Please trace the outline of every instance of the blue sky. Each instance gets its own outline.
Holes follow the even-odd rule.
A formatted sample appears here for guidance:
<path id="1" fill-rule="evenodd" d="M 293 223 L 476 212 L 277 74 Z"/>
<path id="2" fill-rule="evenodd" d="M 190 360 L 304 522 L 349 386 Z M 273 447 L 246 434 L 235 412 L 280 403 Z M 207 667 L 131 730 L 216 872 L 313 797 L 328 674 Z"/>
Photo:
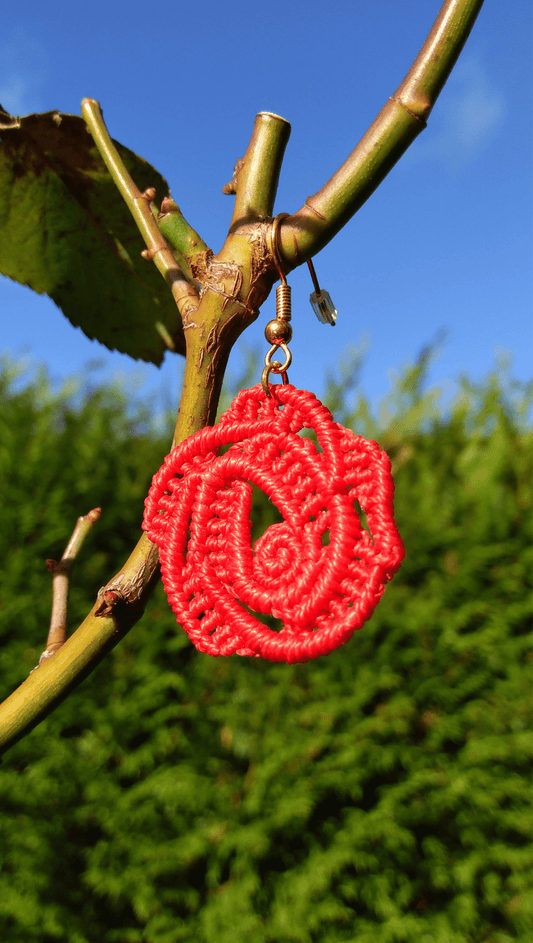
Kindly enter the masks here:
<path id="1" fill-rule="evenodd" d="M 251 0 L 186 4 L 162 0 L 156 5 L 95 0 L 89 5 L 29 0 L 3 9 L 0 42 L 0 103 L 15 115 L 56 109 L 79 114 L 81 98 L 89 96 L 100 100 L 111 135 L 150 161 L 167 179 L 184 214 L 216 253 L 222 244 L 231 217 L 232 199 L 220 191 L 247 145 L 257 111 L 268 110 L 284 116 L 292 126 L 274 211 L 294 212 L 342 163 L 409 68 L 439 9 L 439 0 L 399 0 L 255 3 Z M 513 375 L 526 380 L 531 374 L 531 9 L 529 0 L 487 0 L 454 73 L 442 93 L 426 129 L 372 197 L 330 245 L 314 258 L 319 280 L 331 294 L 340 314 L 335 328 L 318 324 L 309 305 L 310 281 L 306 266 L 292 273 L 294 331 L 291 382 L 321 394 L 327 374 L 350 345 L 367 349 L 360 385 L 374 403 L 388 393 L 393 376 L 443 327 L 447 337 L 429 379 L 451 397 L 461 372 L 480 379 L 503 351 L 511 355 Z M 1 350 L 31 362 L 44 362 L 55 379 L 80 372 L 88 361 L 101 360 L 98 378 L 122 372 L 135 375 L 143 394 L 160 387 L 177 396 L 181 366 L 168 354 L 161 370 L 112 353 L 70 326 L 52 301 L 0 277 Z M 275 310 L 273 294 L 242 341 L 266 353 L 263 329 Z M 229 363 L 234 373 L 241 369 L 242 344 Z"/>

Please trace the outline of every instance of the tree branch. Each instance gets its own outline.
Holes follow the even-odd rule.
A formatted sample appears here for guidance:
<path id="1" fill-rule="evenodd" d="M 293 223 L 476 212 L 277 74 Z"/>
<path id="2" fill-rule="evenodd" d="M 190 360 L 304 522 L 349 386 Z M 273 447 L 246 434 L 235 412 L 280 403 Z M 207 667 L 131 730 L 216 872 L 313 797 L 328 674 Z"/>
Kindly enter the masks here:
<path id="1" fill-rule="evenodd" d="M 52 574 L 53 580 L 53 599 L 50 626 L 45 650 L 41 655 L 38 667 L 62 647 L 67 638 L 67 611 L 69 584 L 69 578 L 76 558 L 88 534 L 101 515 L 101 508 L 95 508 L 86 515 L 78 518 L 73 532 L 59 563 L 54 560 L 47 560 L 47 567 Z"/>
<path id="2" fill-rule="evenodd" d="M 128 172 L 106 128 L 99 103 L 93 99 L 85 98 L 82 102 L 82 114 L 98 149 L 116 185 L 129 208 L 147 247 L 143 255 L 153 261 L 169 286 L 182 317 L 187 316 L 198 305 L 198 294 L 182 272 L 165 240 L 161 234 L 151 209 L 150 204 L 156 193 L 152 190 L 141 193 Z"/>
<path id="3" fill-rule="evenodd" d="M 205 260 L 211 251 L 201 238 L 185 219 L 178 205 L 171 198 L 165 198 L 161 205 L 161 211 L 157 219 L 157 223 L 159 230 L 172 247 L 185 276 L 191 278 L 195 277 L 191 274 L 196 269 L 196 264 L 199 259 Z"/>
<path id="4" fill-rule="evenodd" d="M 238 164 L 238 169 L 235 176 L 236 197 L 230 231 L 246 222 L 271 216 L 278 184 L 279 176 L 285 150 L 291 131 L 291 126 L 286 120 L 277 115 L 262 111 L 256 116 L 251 139 L 244 157 Z"/>
<path id="5" fill-rule="evenodd" d="M 4 751 L 19 740 L 42 720 L 93 670 L 106 654 L 118 643 L 141 616 L 146 602 L 159 579 L 157 547 L 143 535 L 127 562 L 113 582 L 116 587 L 115 599 L 103 617 L 96 614 L 106 603 L 103 592 L 89 614 L 75 632 L 70 636 L 53 657 L 46 660 L 0 705 L 0 752 Z"/>
<path id="6" fill-rule="evenodd" d="M 293 269 L 320 251 L 348 221 L 375 190 L 405 151 L 426 125 L 426 120 L 466 41 L 484 0 L 446 0 L 429 35 L 405 79 L 384 107 L 350 156 L 329 181 L 315 194 L 308 199 L 298 212 L 284 220 L 280 228 L 280 247 L 287 270 Z"/>
<path id="7" fill-rule="evenodd" d="M 229 352 L 240 333 L 257 317 L 258 309 L 267 296 L 277 275 L 271 268 L 267 245 L 268 222 L 255 221 L 253 225 L 243 226 L 229 234 L 219 255 L 207 259 L 202 278 L 202 298 L 193 313 L 183 317 L 187 351 L 184 381 L 173 444 L 177 444 L 196 431 L 215 421 L 219 395 Z M 102 659 L 127 633 L 139 619 L 159 577 L 157 546 L 143 534 L 123 568 L 99 593 L 97 601 L 84 621 L 55 654 L 30 675 L 0 706 L 0 753 L 18 741 L 54 709 L 97 665 Z M 145 225 L 145 213 L 138 214 L 139 199 L 130 195 L 139 192 L 132 181 L 126 185 L 127 202 L 136 220 L 142 215 L 141 226 Z M 275 183 L 265 184 L 264 191 L 273 198 Z"/>

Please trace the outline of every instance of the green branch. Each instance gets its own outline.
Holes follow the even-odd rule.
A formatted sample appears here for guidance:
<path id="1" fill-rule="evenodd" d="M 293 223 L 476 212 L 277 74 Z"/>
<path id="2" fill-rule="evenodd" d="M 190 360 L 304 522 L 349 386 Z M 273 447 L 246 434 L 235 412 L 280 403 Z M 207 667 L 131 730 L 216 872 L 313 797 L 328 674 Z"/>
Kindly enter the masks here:
<path id="1" fill-rule="evenodd" d="M 178 205 L 171 198 L 165 198 L 162 203 L 160 213 L 157 219 L 157 223 L 159 230 L 172 247 L 183 272 L 189 278 L 195 278 L 192 274 L 201 260 L 204 264 L 211 251 L 201 238 L 185 219 Z"/>
<path id="2" fill-rule="evenodd" d="M 244 157 L 238 164 L 233 185 L 225 192 L 237 192 L 230 232 L 240 224 L 271 216 L 278 184 L 279 176 L 285 150 L 291 131 L 291 126 L 286 120 L 274 114 L 263 112 L 256 116 L 252 136 Z"/>
<path id="3" fill-rule="evenodd" d="M 446 0 L 428 37 L 404 81 L 386 104 L 355 149 L 333 177 L 315 194 L 307 199 L 299 211 L 282 222 L 280 233 L 281 252 L 288 270 L 297 267 L 322 249 L 350 219 L 374 191 L 412 142 L 425 127 L 427 118 L 465 43 L 484 0 Z"/>
<path id="4" fill-rule="evenodd" d="M 194 310 L 198 302 L 198 295 L 179 267 L 169 247 L 160 232 L 151 207 L 156 192 L 151 190 L 141 193 L 128 172 L 106 128 L 99 103 L 92 99 L 86 97 L 82 102 L 82 115 L 104 162 L 129 209 L 147 246 L 147 250 L 141 254 L 146 258 L 152 260 L 169 285 L 182 317 Z"/>

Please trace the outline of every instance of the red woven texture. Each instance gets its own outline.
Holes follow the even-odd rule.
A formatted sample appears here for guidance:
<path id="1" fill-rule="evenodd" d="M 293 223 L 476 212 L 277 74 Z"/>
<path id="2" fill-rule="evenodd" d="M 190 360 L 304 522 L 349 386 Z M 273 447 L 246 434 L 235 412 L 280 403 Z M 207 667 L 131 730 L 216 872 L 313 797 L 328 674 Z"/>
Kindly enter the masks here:
<path id="1" fill-rule="evenodd" d="M 165 590 L 174 613 L 198 650 L 214 655 L 261 656 L 275 662 L 302 662 L 329 653 L 347 641 L 372 613 L 383 592 L 405 555 L 393 518 L 393 487 L 388 456 L 375 444 L 340 426 L 312 393 L 281 384 L 272 386 L 272 399 L 268 399 L 260 385 L 240 393 L 216 426 L 202 429 L 174 449 L 154 478 L 146 503 L 143 526 L 151 540 L 158 544 Z M 272 525 L 251 547 L 252 483 L 264 491 L 283 515 L 284 522 Z M 268 628 L 251 613 L 271 614 L 284 623 L 280 632 Z M 361 524 L 356 502 L 364 509 L 371 536 Z M 314 430 L 319 446 L 299 434 L 303 429 Z M 231 447 L 219 456 L 221 446 Z"/>

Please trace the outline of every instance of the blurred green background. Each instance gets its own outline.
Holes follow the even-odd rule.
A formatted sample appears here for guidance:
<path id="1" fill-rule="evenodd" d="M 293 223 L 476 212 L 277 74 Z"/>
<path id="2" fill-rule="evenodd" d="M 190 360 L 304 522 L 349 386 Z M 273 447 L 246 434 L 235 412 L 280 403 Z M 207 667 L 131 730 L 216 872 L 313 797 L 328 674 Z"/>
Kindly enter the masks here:
<path id="1" fill-rule="evenodd" d="M 0 938 L 8 943 L 175 943 L 342 943 L 526 943 L 533 935 L 530 785 L 530 699 L 531 551 L 531 387 L 512 380 L 503 362 L 481 384 L 462 379 L 458 398 L 445 408 L 424 383 L 433 350 L 425 348 L 374 417 L 356 385 L 360 362 L 348 356 L 329 382 L 326 400 L 337 420 L 378 441 L 391 457 L 396 485 L 396 517 L 407 556 L 371 620 L 343 649 L 306 665 L 286 666 L 236 657 L 215 659 L 198 653 L 176 624 L 160 587 L 139 624 L 53 715 L 5 755 L 0 770 Z M 104 510 L 73 572 L 69 616 L 72 629 L 83 618 L 100 586 L 115 572 L 138 535 L 145 493 L 168 448 L 169 430 L 151 419 L 151 403 L 132 404 L 124 388 L 91 386 L 91 376 L 55 390 L 44 373 L 25 375 L 6 362 L 1 372 L 0 449 L 1 528 L 0 695 L 6 697 L 37 663 L 47 635 L 52 585 L 44 560 L 60 557 L 77 516 L 98 505 Z M 255 508 L 257 528 L 269 525 L 268 502 Z"/>

